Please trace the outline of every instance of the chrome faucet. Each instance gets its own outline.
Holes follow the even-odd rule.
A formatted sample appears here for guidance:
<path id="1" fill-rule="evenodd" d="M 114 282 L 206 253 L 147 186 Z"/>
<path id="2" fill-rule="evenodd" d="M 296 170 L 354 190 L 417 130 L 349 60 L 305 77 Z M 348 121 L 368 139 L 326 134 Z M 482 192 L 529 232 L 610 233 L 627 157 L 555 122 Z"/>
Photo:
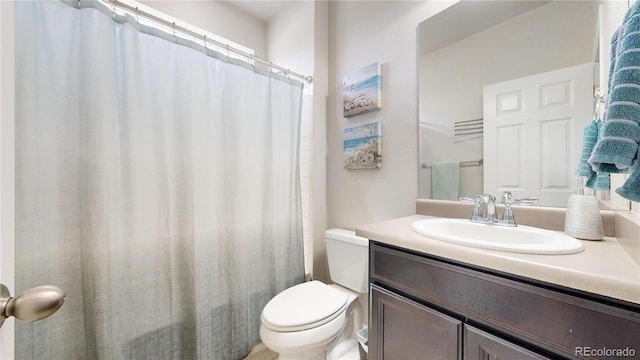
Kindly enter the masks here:
<path id="1" fill-rule="evenodd" d="M 474 198 L 474 210 L 470 221 L 490 224 L 497 222 L 496 216 L 495 197 L 489 194 L 485 194 L 483 195 L 479 195 Z M 486 216 L 484 210 L 486 208 Z"/>
<path id="2" fill-rule="evenodd" d="M 495 197 L 490 194 L 478 195 L 474 197 L 474 208 L 470 221 L 485 224 L 494 225 L 509 226 L 513 227 L 517 226 L 514 217 L 514 213 L 511 205 L 532 205 L 537 198 L 513 199 L 511 192 L 506 191 L 502 193 L 501 201 L 504 206 L 503 214 L 501 219 L 498 219 L 495 203 Z"/>

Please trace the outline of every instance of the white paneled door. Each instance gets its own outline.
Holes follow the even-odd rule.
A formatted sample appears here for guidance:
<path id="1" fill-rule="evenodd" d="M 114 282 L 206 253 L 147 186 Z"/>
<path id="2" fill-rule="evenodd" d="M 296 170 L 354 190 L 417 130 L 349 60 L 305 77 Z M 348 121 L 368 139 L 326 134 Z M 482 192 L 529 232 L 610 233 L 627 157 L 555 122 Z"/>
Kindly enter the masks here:
<path id="1" fill-rule="evenodd" d="M 515 197 L 538 197 L 537 205 L 566 206 L 569 197 L 575 190 L 575 171 L 578 165 L 582 149 L 583 129 L 593 118 L 594 63 L 588 63 L 485 86 L 483 93 L 484 133 L 484 191 L 498 196 L 504 191 L 511 191 Z"/>

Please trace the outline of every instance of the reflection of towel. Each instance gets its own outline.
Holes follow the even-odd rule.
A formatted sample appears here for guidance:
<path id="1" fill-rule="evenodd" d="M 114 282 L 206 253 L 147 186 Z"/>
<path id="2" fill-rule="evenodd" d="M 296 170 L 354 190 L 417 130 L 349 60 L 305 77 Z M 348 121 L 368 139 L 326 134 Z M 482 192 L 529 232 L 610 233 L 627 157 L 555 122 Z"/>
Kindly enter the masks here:
<path id="1" fill-rule="evenodd" d="M 625 198 L 631 201 L 640 202 L 640 166 L 638 166 L 628 179 L 625 182 L 622 187 L 616 189 L 616 193 Z"/>
<path id="2" fill-rule="evenodd" d="M 431 178 L 432 176 L 432 198 L 442 200 L 459 200 L 460 163 L 455 161 L 447 161 L 445 162 L 437 162 L 432 165 Z"/>
<path id="3" fill-rule="evenodd" d="M 604 124 L 601 130 L 602 137 L 596 144 L 589 161 L 595 172 L 622 173 L 633 172 L 622 187 L 616 190 L 618 194 L 630 200 L 636 201 L 640 200 L 640 169 L 638 156 L 640 139 L 640 72 L 638 68 L 640 64 L 640 0 L 630 7 L 624 18 L 623 23 L 614 34 L 611 44 L 611 65 L 609 71 L 607 108 L 604 117 Z"/>
<path id="4" fill-rule="evenodd" d="M 587 179 L 586 186 L 596 190 L 606 190 L 610 189 L 610 175 L 607 173 L 596 173 L 588 163 L 588 160 L 596 144 L 600 137 L 600 133 L 602 122 L 594 120 L 586 126 L 584 130 L 583 143 L 583 149 L 580 163 L 575 175 L 579 177 L 586 177 Z"/>

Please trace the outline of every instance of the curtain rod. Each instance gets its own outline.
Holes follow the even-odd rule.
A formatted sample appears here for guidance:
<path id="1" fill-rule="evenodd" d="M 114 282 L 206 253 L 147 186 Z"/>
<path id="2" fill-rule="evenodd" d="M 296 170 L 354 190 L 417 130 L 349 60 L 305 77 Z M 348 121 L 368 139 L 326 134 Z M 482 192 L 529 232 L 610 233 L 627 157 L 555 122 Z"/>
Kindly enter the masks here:
<path id="1" fill-rule="evenodd" d="M 260 58 L 254 55 L 233 47 L 229 45 L 195 32 L 164 19 L 117 0 L 102 0 L 112 5 L 125 9 L 139 16 L 142 16 L 164 25 L 189 36 L 203 41 L 205 45 L 208 43 L 214 44 L 220 47 L 224 48 L 228 51 L 283 72 L 286 77 L 290 75 L 301 79 L 310 84 L 313 80 L 312 76 L 306 76 L 293 71 L 289 69 Z"/>

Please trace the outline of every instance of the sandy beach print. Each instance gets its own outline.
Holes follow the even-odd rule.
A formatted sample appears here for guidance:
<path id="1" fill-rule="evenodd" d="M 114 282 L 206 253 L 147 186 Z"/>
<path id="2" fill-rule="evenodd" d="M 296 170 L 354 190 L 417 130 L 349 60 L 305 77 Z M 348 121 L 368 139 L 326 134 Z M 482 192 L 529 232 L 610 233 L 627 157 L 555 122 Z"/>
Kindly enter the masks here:
<path id="1" fill-rule="evenodd" d="M 344 165 L 345 169 L 357 169 L 380 168 L 382 163 L 381 148 L 381 126 L 380 121 L 359 126 L 344 129 Z"/>
<path id="2" fill-rule="evenodd" d="M 343 83 L 343 113 L 344 117 L 349 117 L 363 113 L 376 110 L 380 110 L 381 102 L 381 81 L 380 64 L 376 62 L 361 69 L 356 72 L 345 77 Z"/>

